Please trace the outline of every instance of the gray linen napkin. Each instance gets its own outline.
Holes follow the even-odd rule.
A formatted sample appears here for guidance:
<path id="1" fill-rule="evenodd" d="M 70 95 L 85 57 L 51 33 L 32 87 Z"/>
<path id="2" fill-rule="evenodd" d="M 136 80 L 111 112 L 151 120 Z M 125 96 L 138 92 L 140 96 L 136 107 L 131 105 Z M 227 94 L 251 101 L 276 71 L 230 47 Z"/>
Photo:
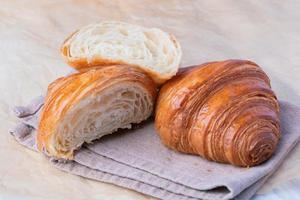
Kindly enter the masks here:
<path id="1" fill-rule="evenodd" d="M 252 168 L 242 168 L 224 164 L 208 161 L 197 156 L 189 155 L 180 153 L 170 150 L 163 145 L 155 131 L 153 123 L 151 119 L 132 130 L 124 130 L 102 138 L 96 141 L 92 144 L 85 145 L 75 153 L 75 160 L 64 163 L 54 159 L 49 158 L 49 162 L 58 168 L 67 172 L 96 180 L 110 183 L 137 191 L 157 198 L 169 200 L 180 200 L 203 199 L 213 200 L 224 199 L 250 199 L 279 166 L 290 151 L 300 139 L 300 108 L 285 102 L 280 102 L 281 110 L 281 125 L 282 137 L 278 148 L 275 154 L 270 160 L 263 164 Z M 18 142 L 36 151 L 35 142 L 35 132 L 38 122 L 39 114 L 43 105 L 43 97 L 38 97 L 25 107 L 14 107 L 14 114 L 20 119 L 20 123 L 14 128 L 9 131 Z"/>

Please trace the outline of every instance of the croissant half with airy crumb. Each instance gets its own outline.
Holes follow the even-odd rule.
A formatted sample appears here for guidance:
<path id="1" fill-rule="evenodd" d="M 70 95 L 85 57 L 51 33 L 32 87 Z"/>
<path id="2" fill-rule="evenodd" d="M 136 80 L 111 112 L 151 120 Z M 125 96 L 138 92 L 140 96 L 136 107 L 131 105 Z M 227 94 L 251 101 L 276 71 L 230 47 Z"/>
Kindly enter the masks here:
<path id="1" fill-rule="evenodd" d="M 61 48 L 62 55 L 70 65 L 77 69 L 81 69 L 96 66 L 102 66 L 116 64 L 124 64 L 138 67 L 148 74 L 158 85 L 162 84 L 176 74 L 180 63 L 182 52 L 180 45 L 174 36 L 157 28 L 148 28 L 128 23 L 113 21 L 105 21 L 100 23 L 88 25 L 80 29 L 68 37 L 64 42 Z"/>
<path id="2" fill-rule="evenodd" d="M 166 83 L 161 89 L 158 100 L 156 110 L 155 125 L 161 139 L 165 145 L 175 150 L 187 153 L 196 154 L 213 161 L 228 163 L 239 166 L 252 166 L 257 165 L 267 160 L 273 154 L 280 139 L 279 106 L 276 97 L 271 88 L 269 79 L 259 66 L 252 62 L 240 60 L 227 60 L 229 61 L 207 63 L 202 65 L 193 67 L 182 72 Z"/>
<path id="3" fill-rule="evenodd" d="M 105 67 L 100 67 L 87 70 L 58 79 L 49 86 L 38 129 L 37 141 L 39 150 L 43 151 L 48 155 L 56 158 L 69 159 L 73 159 L 73 152 L 81 146 L 84 142 L 88 143 L 105 135 L 110 134 L 121 128 L 130 128 L 132 123 L 138 123 L 148 118 L 152 113 L 155 102 L 157 90 L 155 84 L 151 78 L 138 68 L 127 66 L 107 66 Z"/>

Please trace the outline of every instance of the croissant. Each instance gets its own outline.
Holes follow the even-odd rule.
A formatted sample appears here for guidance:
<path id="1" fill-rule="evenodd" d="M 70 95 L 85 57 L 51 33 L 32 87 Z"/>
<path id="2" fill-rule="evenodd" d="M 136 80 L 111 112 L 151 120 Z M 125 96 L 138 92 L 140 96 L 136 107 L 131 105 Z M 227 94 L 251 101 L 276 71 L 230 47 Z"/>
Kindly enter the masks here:
<path id="1" fill-rule="evenodd" d="M 180 73 L 165 84 L 160 91 L 156 106 L 155 127 L 163 143 L 170 148 L 182 152 L 199 155 L 207 159 L 223 163 L 228 163 L 238 166 L 252 166 L 257 165 L 267 160 L 274 152 L 279 141 L 280 137 L 279 106 L 275 94 L 271 89 L 270 82 L 268 77 L 259 66 L 252 62 L 240 60 L 229 60 L 225 61 L 208 63 L 190 68 Z"/>
<path id="2" fill-rule="evenodd" d="M 83 71 L 58 79 L 49 85 L 47 94 L 38 127 L 37 143 L 38 149 L 53 157 L 72 160 L 74 150 L 78 149 L 84 142 L 88 143 L 105 135 L 110 134 L 119 129 L 130 128 L 132 123 L 138 123 L 148 118 L 152 113 L 157 93 L 156 85 L 151 78 L 138 68 L 127 66 L 106 66 Z"/>
<path id="3" fill-rule="evenodd" d="M 107 21 L 95 24 L 92 24 L 82 28 L 74 33 L 65 40 L 61 48 L 62 55 L 70 65 L 77 69 L 103 65 L 122 64 L 133 65 L 140 68 L 150 75 L 157 84 L 161 84 L 176 74 L 179 67 L 182 54 L 182 51 L 179 43 L 174 36 L 156 28 L 147 28 L 122 22 L 110 21 Z"/>

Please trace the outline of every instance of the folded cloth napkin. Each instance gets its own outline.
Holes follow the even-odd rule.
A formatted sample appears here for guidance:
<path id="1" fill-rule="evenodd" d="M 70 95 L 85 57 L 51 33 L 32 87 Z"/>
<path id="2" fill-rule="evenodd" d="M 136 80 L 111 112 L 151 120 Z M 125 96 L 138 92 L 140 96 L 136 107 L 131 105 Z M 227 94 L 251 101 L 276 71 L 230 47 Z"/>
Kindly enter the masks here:
<path id="1" fill-rule="evenodd" d="M 280 115 L 281 119 L 281 125 L 282 137 L 276 153 L 270 160 L 259 166 L 248 168 L 244 168 L 208 161 L 198 156 L 184 154 L 173 151 L 165 147 L 161 142 L 155 131 L 153 122 L 150 120 L 132 130 L 124 131 L 124 130 L 102 138 L 91 144 L 84 145 L 81 149 L 76 152 L 74 161 L 62 162 L 49 158 L 50 163 L 56 167 L 67 172 L 96 180 L 110 183 L 137 191 L 157 198 L 169 200 L 180 200 L 203 199 L 213 200 L 224 199 L 250 199 L 280 165 L 289 152 L 296 144 L 300 138 L 300 108 L 285 102 L 280 102 L 281 111 Z M 41 109 L 43 105 L 43 97 L 38 97 L 31 102 L 28 106 L 22 107 L 15 107 L 14 112 L 21 121 L 15 128 L 9 131 L 16 139 L 20 143 L 36 151 L 35 137 L 38 120 Z"/>

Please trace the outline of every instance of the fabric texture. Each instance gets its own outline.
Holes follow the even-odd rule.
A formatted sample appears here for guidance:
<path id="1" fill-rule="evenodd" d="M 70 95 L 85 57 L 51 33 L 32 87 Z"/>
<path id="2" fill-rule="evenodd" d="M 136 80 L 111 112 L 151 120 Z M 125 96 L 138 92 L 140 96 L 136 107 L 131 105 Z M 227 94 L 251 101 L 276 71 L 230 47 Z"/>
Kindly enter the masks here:
<path id="1" fill-rule="evenodd" d="M 96 180 L 110 183 L 127 188 L 155 197 L 162 199 L 171 200 L 176 199 L 180 200 L 201 199 L 213 200 L 224 199 L 250 199 L 279 166 L 290 151 L 297 143 L 300 139 L 300 125 L 297 123 L 300 119 L 300 108 L 289 103 L 285 102 L 280 102 L 281 111 L 280 115 L 281 121 L 281 132 L 282 136 L 278 147 L 274 155 L 271 159 L 259 166 L 248 168 L 244 168 L 208 161 L 198 156 L 184 154 L 173 151 L 165 147 L 161 142 L 154 128 L 153 120 L 149 120 L 141 125 L 137 125 L 133 130 L 123 130 L 100 139 L 91 144 L 87 144 L 75 153 L 75 157 L 74 161 L 63 162 L 49 158 L 50 163 L 62 170 L 77 175 Z M 24 107 L 20 106 L 14 108 L 13 110 L 16 116 L 20 119 L 20 123 L 9 131 L 18 142 L 27 147 L 36 150 L 35 137 L 40 112 L 43 105 L 43 97 L 40 96 Z"/>

